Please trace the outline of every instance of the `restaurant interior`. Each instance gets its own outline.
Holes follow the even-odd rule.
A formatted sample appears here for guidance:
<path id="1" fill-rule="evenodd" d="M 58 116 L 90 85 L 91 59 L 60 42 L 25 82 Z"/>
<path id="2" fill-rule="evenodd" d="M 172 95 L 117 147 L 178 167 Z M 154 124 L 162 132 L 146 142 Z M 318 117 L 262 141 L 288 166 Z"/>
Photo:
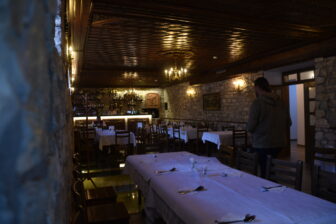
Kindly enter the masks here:
<path id="1" fill-rule="evenodd" d="M 299 224 L 336 224 L 336 0 L 288 0 L 276 1 L 254 0 L 207 0 L 49 0 L 33 1 L 19 0 L 0 2 L 0 112 L 0 177 L 0 224 L 32 223 L 65 224 L 199 224 L 222 223 Z M 256 128 L 250 128 L 252 116 L 259 113 L 255 122 L 260 125 L 267 116 L 272 117 L 269 129 L 257 134 L 267 136 L 273 133 L 272 140 L 285 142 L 280 146 L 256 146 Z M 260 112 L 267 107 L 255 108 L 264 96 L 272 96 L 284 115 L 290 118 L 291 125 L 284 124 L 280 115 Z M 256 80 L 267 80 L 266 93 L 261 91 Z M 260 148 L 279 149 L 279 153 L 261 154 Z"/>

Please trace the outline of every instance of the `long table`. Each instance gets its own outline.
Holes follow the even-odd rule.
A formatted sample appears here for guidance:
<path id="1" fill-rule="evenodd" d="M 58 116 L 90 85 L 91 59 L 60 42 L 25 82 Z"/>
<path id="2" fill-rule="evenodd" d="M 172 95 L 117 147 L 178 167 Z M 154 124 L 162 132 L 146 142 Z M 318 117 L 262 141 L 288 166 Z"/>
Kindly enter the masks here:
<path id="1" fill-rule="evenodd" d="M 173 153 L 166 153 L 129 156 L 126 161 L 125 171 L 131 176 L 135 183 L 139 186 L 145 197 L 145 208 L 149 217 L 149 222 L 155 223 L 155 219 L 159 216 L 163 218 L 166 223 L 181 223 L 200 224 L 215 223 L 215 220 L 224 221 L 243 218 L 247 214 L 256 215 L 255 223 L 266 224 L 336 224 L 336 204 L 326 201 L 305 193 L 287 187 L 275 188 L 265 192 L 261 190 L 263 186 L 272 186 L 277 185 L 272 182 L 231 168 L 222 164 L 215 158 L 198 156 L 187 152 L 175 152 Z M 182 195 L 177 192 L 181 190 L 194 189 L 200 185 L 205 187 L 207 191 L 194 192 Z M 173 168 L 177 171 L 158 174 L 158 170 L 169 170 Z M 207 170 L 206 175 L 203 171 Z"/>

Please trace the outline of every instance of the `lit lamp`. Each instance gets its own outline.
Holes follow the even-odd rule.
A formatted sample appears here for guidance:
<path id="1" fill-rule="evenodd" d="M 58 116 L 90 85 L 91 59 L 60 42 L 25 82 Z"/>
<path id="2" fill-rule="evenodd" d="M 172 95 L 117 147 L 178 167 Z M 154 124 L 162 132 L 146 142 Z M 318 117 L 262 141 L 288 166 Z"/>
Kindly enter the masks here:
<path id="1" fill-rule="evenodd" d="M 194 88 L 188 88 L 186 92 L 189 97 L 194 97 L 196 94 L 196 92 Z"/>
<path id="2" fill-rule="evenodd" d="M 246 86 L 246 84 L 244 80 L 242 79 L 236 79 L 233 83 L 234 86 L 236 91 L 241 92 Z"/>

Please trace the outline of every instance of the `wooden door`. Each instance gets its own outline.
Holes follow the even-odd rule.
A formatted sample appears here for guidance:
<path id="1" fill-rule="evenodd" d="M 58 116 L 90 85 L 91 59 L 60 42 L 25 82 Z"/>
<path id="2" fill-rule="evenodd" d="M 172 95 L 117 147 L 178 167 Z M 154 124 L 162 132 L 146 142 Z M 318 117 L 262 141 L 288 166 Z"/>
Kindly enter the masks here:
<path id="1" fill-rule="evenodd" d="M 312 158 L 312 153 L 315 146 L 315 109 L 316 101 L 315 97 L 316 95 L 316 91 L 315 82 L 314 81 L 312 82 L 305 82 L 304 85 L 304 97 L 305 125 L 305 159 L 308 164 L 311 164 Z"/>

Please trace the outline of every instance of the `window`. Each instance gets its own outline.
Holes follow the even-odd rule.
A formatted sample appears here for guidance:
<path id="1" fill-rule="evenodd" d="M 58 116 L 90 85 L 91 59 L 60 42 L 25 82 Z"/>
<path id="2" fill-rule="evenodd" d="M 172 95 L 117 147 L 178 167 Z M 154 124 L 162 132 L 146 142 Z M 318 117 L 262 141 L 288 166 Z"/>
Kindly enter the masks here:
<path id="1" fill-rule="evenodd" d="M 302 70 L 291 72 L 287 72 L 283 74 L 283 83 L 286 84 L 301 83 L 301 82 L 314 80 L 315 76 L 314 71 L 313 69 L 304 69 L 306 70 Z"/>

